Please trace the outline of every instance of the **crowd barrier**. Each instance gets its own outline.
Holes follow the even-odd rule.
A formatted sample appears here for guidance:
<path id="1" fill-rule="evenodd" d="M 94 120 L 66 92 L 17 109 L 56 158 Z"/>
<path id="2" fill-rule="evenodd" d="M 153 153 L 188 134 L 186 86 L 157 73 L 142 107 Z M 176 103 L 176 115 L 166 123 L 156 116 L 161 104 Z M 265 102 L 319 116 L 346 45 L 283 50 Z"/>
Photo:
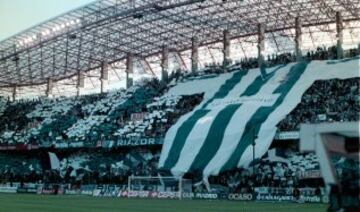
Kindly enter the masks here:
<path id="1" fill-rule="evenodd" d="M 47 187 L 39 185 L 39 186 L 30 188 L 11 186 L 0 186 L 0 193 L 28 193 L 46 195 L 78 195 L 98 197 L 130 198 L 139 198 L 162 199 L 180 199 L 180 192 L 164 191 L 128 191 L 122 186 L 108 185 L 98 186 L 94 185 L 90 186 L 86 186 L 83 188 L 64 188 L 63 186 Z M 316 203 L 327 203 L 328 199 L 325 195 L 315 194 L 312 188 L 305 188 L 301 189 L 300 195 L 296 197 L 290 194 L 294 188 L 274 188 L 262 187 L 260 188 L 255 188 L 253 193 L 239 193 L 217 192 L 185 192 L 181 193 L 181 199 L 215 200 L 246 201 L 260 201 L 283 202 L 291 202 Z"/>
<path id="2" fill-rule="evenodd" d="M 122 138 L 117 140 L 110 140 L 87 142 L 85 143 L 81 141 L 59 141 L 54 144 L 53 142 L 47 142 L 45 141 L 40 144 L 4 144 L 0 145 L 0 151 L 9 151 L 32 150 L 53 148 L 57 149 L 86 148 L 103 148 L 107 149 L 111 148 L 128 146 L 144 146 L 163 145 L 164 141 L 164 138 L 158 137 L 153 138 L 145 137 L 139 138 L 125 138 L 127 139 Z M 299 131 L 291 131 L 289 132 L 277 132 L 275 136 L 275 140 L 294 140 L 299 139 Z"/>

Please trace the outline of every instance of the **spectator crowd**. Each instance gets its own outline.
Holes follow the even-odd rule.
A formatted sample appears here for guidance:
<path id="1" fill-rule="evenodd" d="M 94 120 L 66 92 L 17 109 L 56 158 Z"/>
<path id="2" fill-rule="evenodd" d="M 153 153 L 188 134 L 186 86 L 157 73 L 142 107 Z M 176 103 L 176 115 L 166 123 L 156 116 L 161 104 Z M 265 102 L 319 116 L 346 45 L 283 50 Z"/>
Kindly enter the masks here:
<path id="1" fill-rule="evenodd" d="M 86 184 L 126 184 L 128 176 L 135 175 L 158 176 L 157 165 L 160 154 L 161 144 L 153 147 L 132 147 L 101 149 L 96 148 L 107 142 L 115 142 L 119 140 L 131 140 L 145 138 L 164 138 L 166 131 L 183 115 L 194 109 L 203 99 L 203 94 L 185 95 L 179 96 L 165 95 L 169 88 L 179 82 L 190 80 L 194 77 L 210 77 L 226 72 L 258 67 L 257 59 L 247 58 L 227 68 L 212 64 L 196 74 L 177 71 L 172 73 L 169 78 L 169 84 L 154 79 L 144 80 L 127 90 L 112 91 L 105 94 L 95 94 L 86 96 L 48 99 L 44 98 L 33 100 L 20 100 L 13 103 L 0 97 L 0 146 L 24 144 L 35 144 L 52 149 L 60 143 L 71 144 L 81 142 L 81 148 L 74 150 L 55 150 L 60 160 L 60 166 L 58 170 L 51 170 L 45 167 L 46 155 L 26 153 L 0 153 L 0 180 L 14 182 L 34 182 L 57 183 Z M 248 168 L 243 168 L 225 172 L 209 179 L 210 184 L 221 186 L 231 191 L 245 193 L 249 192 L 255 187 L 295 187 L 306 186 L 316 188 L 324 185 L 317 173 L 319 166 L 315 155 L 309 154 L 302 155 L 294 152 L 287 152 L 283 157 L 279 157 L 270 150 L 268 154 Z M 338 79 L 315 82 L 304 94 L 300 103 L 288 116 L 279 123 L 278 127 L 280 131 L 298 131 L 300 123 L 310 123 L 338 121 L 359 121 L 359 115 L 360 109 L 359 78 L 342 80 Z M 336 52 L 334 48 L 320 48 L 306 54 L 303 59 L 309 60 L 336 58 Z M 267 59 L 267 66 L 290 63 L 295 60 L 294 55 L 290 54 L 274 55 Z M 348 162 L 344 162 L 342 158 L 335 158 L 338 171 L 347 170 Z M 347 55 L 354 56 L 357 52 L 351 49 Z M 188 175 L 194 181 L 199 180 L 196 175 Z"/>

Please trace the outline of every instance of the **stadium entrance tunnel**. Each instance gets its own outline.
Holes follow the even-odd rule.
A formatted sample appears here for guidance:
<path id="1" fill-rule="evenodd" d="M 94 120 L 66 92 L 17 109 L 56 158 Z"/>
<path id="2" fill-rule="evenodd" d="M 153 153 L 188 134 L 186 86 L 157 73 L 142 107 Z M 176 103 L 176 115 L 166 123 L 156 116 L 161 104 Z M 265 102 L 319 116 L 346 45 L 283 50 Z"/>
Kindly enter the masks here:
<path id="1" fill-rule="evenodd" d="M 329 196 L 329 211 L 335 211 L 341 210 L 348 211 L 359 211 L 360 207 L 359 194 L 360 189 L 359 178 L 359 154 L 360 150 L 359 131 L 359 122 L 336 122 L 334 123 L 308 124 L 302 124 L 300 130 L 300 151 L 305 152 L 315 152 L 319 160 L 321 173 L 327 187 L 327 191 Z"/>

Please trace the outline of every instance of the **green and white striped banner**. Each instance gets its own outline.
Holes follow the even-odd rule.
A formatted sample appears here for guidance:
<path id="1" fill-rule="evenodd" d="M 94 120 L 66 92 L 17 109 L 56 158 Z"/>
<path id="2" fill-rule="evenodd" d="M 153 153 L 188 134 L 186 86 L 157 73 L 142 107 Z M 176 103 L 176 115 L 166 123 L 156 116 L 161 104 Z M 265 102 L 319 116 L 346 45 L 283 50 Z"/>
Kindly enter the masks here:
<path id="1" fill-rule="evenodd" d="M 289 113 L 296 107 L 305 91 L 317 80 L 323 79 L 358 77 L 359 58 L 333 62 L 294 63 L 268 69 L 266 78 L 262 79 L 260 70 L 238 71 L 231 74 L 223 83 L 216 92 L 212 92 L 212 96 L 206 95 L 204 101 L 192 111 L 180 118 L 178 122 L 170 128 L 166 135 L 159 163 L 159 169 L 171 171 L 174 176 L 181 176 L 185 173 L 201 173 L 205 178 L 211 175 L 218 175 L 220 172 L 242 166 L 247 166 L 252 160 L 252 144 L 255 138 L 255 155 L 257 159 L 267 152 L 276 132 L 276 125 Z M 197 91 L 195 83 L 188 86 L 194 86 L 193 90 Z"/>

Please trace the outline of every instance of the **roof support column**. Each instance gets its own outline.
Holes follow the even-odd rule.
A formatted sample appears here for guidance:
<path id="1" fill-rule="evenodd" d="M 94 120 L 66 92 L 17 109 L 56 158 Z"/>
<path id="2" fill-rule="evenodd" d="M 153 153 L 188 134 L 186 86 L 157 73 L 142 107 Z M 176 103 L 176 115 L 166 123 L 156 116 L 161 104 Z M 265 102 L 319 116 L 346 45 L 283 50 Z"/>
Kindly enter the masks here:
<path id="1" fill-rule="evenodd" d="M 133 55 L 132 53 L 128 53 L 126 61 L 126 89 L 131 88 L 129 87 L 133 86 L 133 80 L 132 76 L 134 71 L 133 70 Z"/>
<path id="2" fill-rule="evenodd" d="M 84 73 L 82 71 L 78 71 L 77 76 L 77 83 L 76 87 L 77 91 L 77 96 L 80 96 L 81 94 L 82 88 L 84 88 L 85 84 L 85 80 Z"/>
<path id="3" fill-rule="evenodd" d="M 46 91 L 45 93 L 47 97 L 52 97 L 53 84 L 53 80 L 50 78 L 47 79 L 47 84 Z"/>
<path id="4" fill-rule="evenodd" d="M 13 85 L 12 94 L 12 101 L 16 101 L 17 95 L 17 85 Z"/>
<path id="5" fill-rule="evenodd" d="M 230 34 L 228 30 L 224 30 L 223 33 L 223 66 L 224 68 L 228 66 L 231 62 L 230 57 Z"/>
<path id="6" fill-rule="evenodd" d="M 302 22 L 300 17 L 296 17 L 295 20 L 295 49 L 296 59 L 297 61 L 301 61 L 302 59 Z"/>
<path id="7" fill-rule="evenodd" d="M 259 23 L 258 26 L 258 65 L 260 69 L 262 77 L 264 78 L 266 76 L 265 65 L 264 53 L 265 49 L 265 27 L 263 24 Z"/>
<path id="8" fill-rule="evenodd" d="M 199 58 L 198 51 L 199 45 L 198 36 L 197 38 L 196 36 L 192 38 L 192 46 L 191 50 L 192 48 L 191 55 L 191 69 L 192 73 L 194 73 L 198 71 L 198 62 Z"/>
<path id="9" fill-rule="evenodd" d="M 183 58 L 179 52 L 176 52 L 175 57 L 177 61 L 177 62 L 182 70 L 186 70 L 188 69 L 185 62 Z"/>
<path id="10" fill-rule="evenodd" d="M 342 16 L 340 12 L 336 12 L 336 22 L 337 40 L 337 59 L 342 59 L 343 57 L 343 24 L 343 20 Z"/>
<path id="11" fill-rule="evenodd" d="M 100 78 L 101 88 L 100 92 L 102 93 L 106 92 L 107 88 L 105 87 L 106 83 L 108 80 L 108 63 L 106 62 L 102 62 L 101 70 L 101 74 Z"/>
<path id="12" fill-rule="evenodd" d="M 162 53 L 161 63 L 162 71 L 161 79 L 163 82 L 167 82 L 168 81 L 168 77 L 169 61 L 169 51 L 168 46 L 163 46 Z"/>

